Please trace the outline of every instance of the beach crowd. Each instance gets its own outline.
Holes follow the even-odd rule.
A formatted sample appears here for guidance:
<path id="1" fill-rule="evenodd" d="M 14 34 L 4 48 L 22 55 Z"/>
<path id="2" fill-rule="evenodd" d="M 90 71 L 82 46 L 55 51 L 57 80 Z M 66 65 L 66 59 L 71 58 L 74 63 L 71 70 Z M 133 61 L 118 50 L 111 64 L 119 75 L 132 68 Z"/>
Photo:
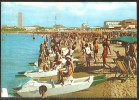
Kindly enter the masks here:
<path id="1" fill-rule="evenodd" d="M 111 51 L 110 45 L 116 41 L 111 41 L 112 38 L 115 38 L 119 36 L 129 36 L 133 35 L 131 32 L 115 31 L 104 32 L 106 31 L 98 33 L 99 32 L 84 32 L 80 33 L 74 32 L 54 32 L 50 34 L 50 49 L 48 46 L 48 36 L 46 36 L 46 40 L 40 45 L 40 54 L 38 58 L 38 66 L 44 70 L 45 71 L 52 69 L 56 69 L 57 65 L 63 64 L 62 65 L 62 67 L 66 66 L 66 71 L 63 71 L 61 67 L 59 70 L 59 74 L 58 83 L 63 82 L 63 77 L 68 77 L 73 75 L 75 66 L 72 59 L 73 58 L 73 54 L 76 49 L 77 45 L 80 45 L 80 50 L 79 50 L 84 56 L 86 63 L 86 67 L 91 67 L 90 62 L 91 61 L 93 61 L 95 63 L 101 59 L 102 59 L 103 63 L 103 67 L 105 67 L 107 66 L 111 68 L 110 65 L 107 64 L 107 61 L 108 55 L 111 55 L 112 49 Z M 136 64 L 137 58 L 137 42 L 131 43 L 122 42 L 121 44 L 125 49 L 125 54 L 120 54 L 120 50 L 118 51 L 113 50 L 116 54 L 118 59 L 124 59 L 128 66 L 132 66 L 130 67 L 135 68 L 137 67 L 137 62 Z M 98 43 L 99 45 L 100 43 L 103 47 L 102 57 L 98 57 L 99 47 Z M 65 55 L 64 50 L 61 49 L 65 46 L 68 52 Z M 66 60 L 65 64 L 62 63 L 62 59 L 65 58 Z"/>

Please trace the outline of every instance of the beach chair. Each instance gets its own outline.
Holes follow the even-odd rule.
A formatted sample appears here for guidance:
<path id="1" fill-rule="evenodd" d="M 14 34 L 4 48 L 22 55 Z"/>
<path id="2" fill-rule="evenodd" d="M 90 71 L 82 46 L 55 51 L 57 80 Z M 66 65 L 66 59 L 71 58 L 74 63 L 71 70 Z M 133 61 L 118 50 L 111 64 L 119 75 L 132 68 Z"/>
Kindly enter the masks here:
<path id="1" fill-rule="evenodd" d="M 120 74 L 118 77 L 119 78 L 123 78 L 122 82 L 126 81 L 129 77 L 130 79 L 130 76 L 131 74 L 134 79 L 134 75 L 133 71 L 132 71 L 130 66 L 126 66 L 128 65 L 123 61 L 125 60 L 113 59 L 116 64 L 117 68 L 118 66 L 119 71 L 117 71 L 121 73 Z M 115 78 L 117 73 L 116 71 Z M 125 77 L 122 77 L 120 76 L 124 76 Z"/>
<path id="2" fill-rule="evenodd" d="M 134 78 L 135 77 L 132 67 L 131 69 L 131 65 L 128 66 L 128 65 L 123 59 L 122 62 L 125 67 L 125 69 L 126 67 L 128 72 L 130 73 L 128 74 Z"/>

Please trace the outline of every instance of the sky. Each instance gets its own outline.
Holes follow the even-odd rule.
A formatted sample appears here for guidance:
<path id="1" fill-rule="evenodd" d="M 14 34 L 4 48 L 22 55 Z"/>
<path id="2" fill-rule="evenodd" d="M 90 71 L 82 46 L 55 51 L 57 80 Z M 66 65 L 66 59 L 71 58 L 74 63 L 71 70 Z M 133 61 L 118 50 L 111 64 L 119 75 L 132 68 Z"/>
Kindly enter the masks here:
<path id="1" fill-rule="evenodd" d="M 98 26 L 104 26 L 104 21 L 110 21 L 114 20 L 119 21 L 127 19 L 133 19 L 137 20 L 137 3 L 135 2 L 1 2 L 1 25 L 16 26 L 18 26 L 18 12 L 22 12 L 23 24 L 23 26 L 31 26 L 38 25 L 44 27 L 49 27 L 55 25 L 55 23 L 61 25 L 63 25 L 67 27 L 81 27 L 81 24 L 86 23 L 91 27 Z"/>

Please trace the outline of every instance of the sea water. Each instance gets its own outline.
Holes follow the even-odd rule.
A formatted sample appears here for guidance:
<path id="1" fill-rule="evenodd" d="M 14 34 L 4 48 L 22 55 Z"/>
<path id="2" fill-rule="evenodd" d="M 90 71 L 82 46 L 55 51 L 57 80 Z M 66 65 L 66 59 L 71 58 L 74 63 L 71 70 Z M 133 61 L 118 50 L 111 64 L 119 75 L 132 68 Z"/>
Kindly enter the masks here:
<path id="1" fill-rule="evenodd" d="M 35 66 L 29 66 L 28 64 L 32 62 L 34 62 L 38 60 L 40 45 L 45 39 L 46 41 L 46 36 L 42 35 L 38 35 L 36 34 L 34 35 L 35 39 L 33 39 L 33 35 L 31 34 L 17 34 L 13 33 L 7 34 L 7 33 L 2 34 L 1 32 L 1 88 L 13 88 L 22 86 L 25 83 L 29 80 L 31 79 L 27 77 L 16 77 L 15 75 L 19 72 L 21 72 L 29 70 L 35 70 L 38 68 Z M 50 39 L 48 35 L 49 48 L 50 46 Z"/>

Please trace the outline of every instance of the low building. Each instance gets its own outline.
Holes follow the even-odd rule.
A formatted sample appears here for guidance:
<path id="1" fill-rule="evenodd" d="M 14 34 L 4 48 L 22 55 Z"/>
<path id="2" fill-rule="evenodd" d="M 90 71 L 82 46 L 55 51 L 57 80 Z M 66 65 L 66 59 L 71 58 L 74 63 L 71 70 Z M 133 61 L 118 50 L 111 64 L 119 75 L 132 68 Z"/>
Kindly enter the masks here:
<path id="1" fill-rule="evenodd" d="M 64 31 L 79 31 L 81 29 L 77 27 L 67 27 L 69 28 L 65 28 Z"/>
<path id="2" fill-rule="evenodd" d="M 81 27 L 82 30 L 87 30 L 89 28 L 88 24 L 84 23 L 83 23 Z"/>
<path id="3" fill-rule="evenodd" d="M 120 22 L 122 21 L 105 21 L 104 24 L 104 28 L 110 28 L 121 27 L 123 25 L 120 25 Z"/>
<path id="4" fill-rule="evenodd" d="M 16 26 L 12 26 L 2 25 L 1 28 L 5 28 L 9 29 L 14 28 L 18 28 Z"/>
<path id="5" fill-rule="evenodd" d="M 126 19 L 128 20 L 123 20 L 122 23 L 125 28 L 137 28 L 137 20 L 131 19 Z"/>
<path id="6" fill-rule="evenodd" d="M 39 27 L 37 26 L 25 26 L 24 28 L 28 31 L 32 31 L 37 29 Z"/>

